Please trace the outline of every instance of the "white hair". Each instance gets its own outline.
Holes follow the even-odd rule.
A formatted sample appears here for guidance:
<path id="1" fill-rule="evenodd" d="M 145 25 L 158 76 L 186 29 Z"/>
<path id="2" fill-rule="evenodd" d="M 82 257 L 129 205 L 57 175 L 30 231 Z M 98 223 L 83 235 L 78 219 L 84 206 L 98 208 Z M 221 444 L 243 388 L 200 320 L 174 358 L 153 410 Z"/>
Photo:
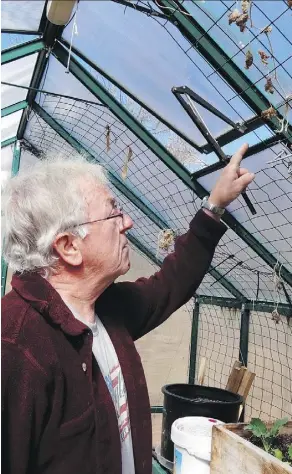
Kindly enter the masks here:
<path id="1" fill-rule="evenodd" d="M 42 271 L 43 276 L 48 276 L 53 270 L 58 260 L 53 251 L 52 245 L 57 234 L 69 229 L 73 234 L 84 238 L 87 234 L 86 226 L 74 227 L 88 220 L 88 211 L 84 189 L 80 183 L 85 179 L 93 181 L 98 185 L 103 186 L 108 183 L 106 174 L 102 166 L 90 162 L 80 155 L 68 158 L 60 157 L 53 159 L 44 159 L 12 178 L 7 182 L 3 192 L 5 226 L 4 257 L 12 271 L 16 272 L 35 271 Z"/>

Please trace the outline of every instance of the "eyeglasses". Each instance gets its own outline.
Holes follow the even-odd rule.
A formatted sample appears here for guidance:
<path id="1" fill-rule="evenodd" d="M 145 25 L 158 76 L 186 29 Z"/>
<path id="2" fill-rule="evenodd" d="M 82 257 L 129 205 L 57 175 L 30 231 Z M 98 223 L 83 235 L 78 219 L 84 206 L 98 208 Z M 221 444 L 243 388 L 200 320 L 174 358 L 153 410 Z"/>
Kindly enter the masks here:
<path id="1" fill-rule="evenodd" d="M 76 227 L 88 224 L 92 224 L 92 223 L 104 221 L 119 217 L 124 217 L 123 209 L 122 208 L 119 204 L 115 204 L 113 210 L 115 213 L 105 218 L 98 219 L 91 221 L 84 222 L 76 225 L 73 227 Z"/>

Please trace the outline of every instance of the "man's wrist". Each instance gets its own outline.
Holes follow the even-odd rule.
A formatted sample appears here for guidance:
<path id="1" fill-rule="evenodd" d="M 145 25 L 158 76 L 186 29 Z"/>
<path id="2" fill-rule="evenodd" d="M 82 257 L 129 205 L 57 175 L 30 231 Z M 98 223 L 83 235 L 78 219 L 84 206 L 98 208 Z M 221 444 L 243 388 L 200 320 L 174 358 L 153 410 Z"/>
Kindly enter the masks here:
<path id="1" fill-rule="evenodd" d="M 214 203 L 212 200 L 212 196 L 211 195 L 208 199 L 208 196 L 205 196 L 202 201 L 201 206 L 204 210 L 204 211 L 208 211 L 208 213 L 211 217 L 212 215 L 212 214 L 219 217 L 219 221 L 225 210 L 224 208 L 217 205 L 215 201 Z"/>
<path id="2" fill-rule="evenodd" d="M 218 222 L 220 222 L 221 218 L 221 216 L 217 214 L 215 214 L 209 210 L 205 208 L 203 208 L 203 212 L 213 219 L 217 221 Z"/>

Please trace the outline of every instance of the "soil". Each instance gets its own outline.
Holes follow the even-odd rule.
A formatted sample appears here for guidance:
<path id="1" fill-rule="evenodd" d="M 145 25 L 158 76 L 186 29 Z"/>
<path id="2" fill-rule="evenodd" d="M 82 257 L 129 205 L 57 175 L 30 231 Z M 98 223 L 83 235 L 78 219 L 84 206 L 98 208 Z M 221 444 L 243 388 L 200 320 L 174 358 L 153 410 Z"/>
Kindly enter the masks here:
<path id="1" fill-rule="evenodd" d="M 226 401 L 222 400 L 216 400 L 205 398 L 198 397 L 190 400 L 191 402 L 202 403 L 210 403 L 208 402 L 215 403 L 226 403 Z"/>
<path id="2" fill-rule="evenodd" d="M 292 435 L 288 434 L 283 434 L 277 436 L 272 445 L 272 449 L 280 449 L 283 454 L 283 458 L 284 462 L 289 460 L 288 455 L 288 449 L 291 444 L 292 446 Z M 252 436 L 249 439 L 250 443 L 251 442 L 256 446 L 263 448 L 263 446 L 261 440 Z M 292 465 L 291 461 L 290 460 L 290 465 Z"/>

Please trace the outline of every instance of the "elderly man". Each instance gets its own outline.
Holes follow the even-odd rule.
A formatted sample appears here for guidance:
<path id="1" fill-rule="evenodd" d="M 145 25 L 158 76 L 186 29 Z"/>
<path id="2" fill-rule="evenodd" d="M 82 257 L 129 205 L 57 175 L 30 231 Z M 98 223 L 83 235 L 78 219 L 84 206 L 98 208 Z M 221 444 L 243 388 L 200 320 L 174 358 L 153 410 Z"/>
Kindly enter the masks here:
<path id="1" fill-rule="evenodd" d="M 139 355 L 133 342 L 161 324 L 195 293 L 210 265 L 215 248 L 226 227 L 219 221 L 223 209 L 239 195 L 255 176 L 239 166 L 247 146 L 243 146 L 224 170 L 209 198 L 191 222 L 189 231 L 175 242 L 175 251 L 164 260 L 161 270 L 148 279 L 142 278 L 135 282 L 113 283 L 130 268 L 129 251 L 126 233 L 133 225 L 131 218 L 120 209 L 107 186 L 106 177 L 101 167 L 79 159 L 41 161 L 31 169 L 11 179 L 7 187 L 5 208 L 6 230 L 4 251 L 6 260 L 13 271 L 12 291 L 2 299 L 2 462 L 4 474 L 151 474 L 151 415 L 145 379 Z"/>

